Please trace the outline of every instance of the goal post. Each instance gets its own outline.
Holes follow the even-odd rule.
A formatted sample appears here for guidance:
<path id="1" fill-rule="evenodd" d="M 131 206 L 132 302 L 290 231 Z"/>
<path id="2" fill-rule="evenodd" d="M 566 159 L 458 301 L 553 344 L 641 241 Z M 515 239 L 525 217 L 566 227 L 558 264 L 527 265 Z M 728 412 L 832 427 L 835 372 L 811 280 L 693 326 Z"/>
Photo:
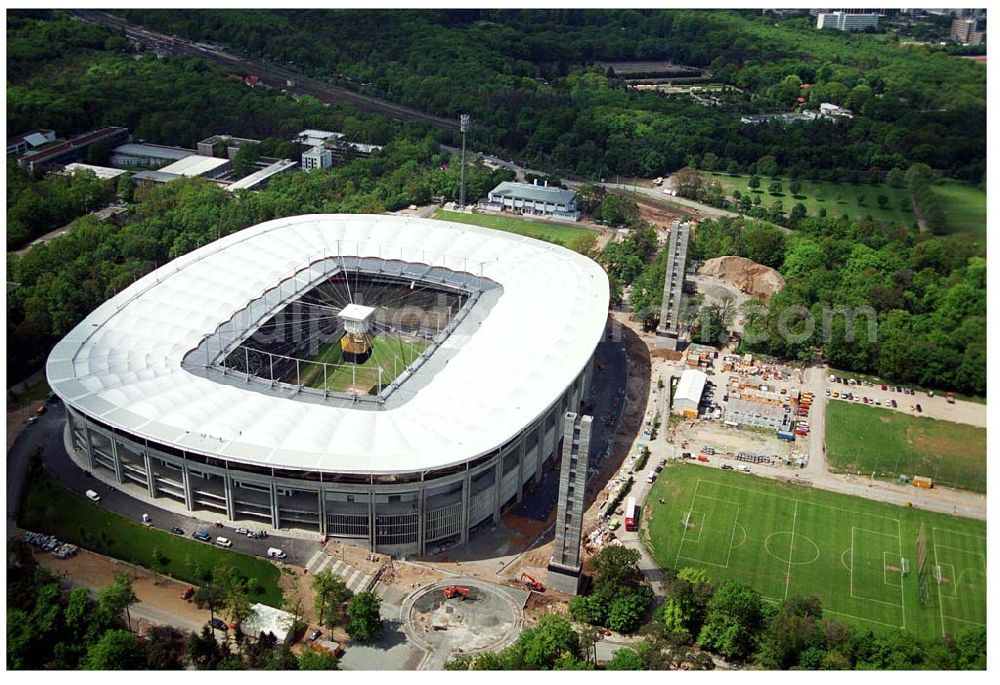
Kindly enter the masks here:
<path id="1" fill-rule="evenodd" d="M 689 511 L 685 514 L 683 521 L 683 526 L 686 530 L 691 527 L 690 521 L 692 513 L 693 512 Z"/>

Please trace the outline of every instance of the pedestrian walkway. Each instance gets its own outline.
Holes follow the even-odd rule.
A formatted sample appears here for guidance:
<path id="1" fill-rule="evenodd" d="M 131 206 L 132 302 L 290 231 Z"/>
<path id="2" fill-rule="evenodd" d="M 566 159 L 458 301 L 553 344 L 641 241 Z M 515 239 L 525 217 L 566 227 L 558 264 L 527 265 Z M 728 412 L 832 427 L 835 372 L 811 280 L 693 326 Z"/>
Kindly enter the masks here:
<path id="1" fill-rule="evenodd" d="M 329 569 L 333 574 L 341 577 L 345 582 L 348 589 L 355 593 L 366 591 L 372 582 L 373 577 L 347 564 L 342 560 L 328 555 L 323 550 L 319 550 L 308 561 L 305 568 L 309 573 L 316 574 Z"/>

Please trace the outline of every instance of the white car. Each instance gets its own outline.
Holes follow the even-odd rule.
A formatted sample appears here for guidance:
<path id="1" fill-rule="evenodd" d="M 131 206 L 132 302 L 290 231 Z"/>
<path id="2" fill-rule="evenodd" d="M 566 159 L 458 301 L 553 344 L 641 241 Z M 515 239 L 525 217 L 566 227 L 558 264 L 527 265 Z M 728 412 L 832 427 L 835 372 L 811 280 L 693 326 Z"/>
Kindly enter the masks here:
<path id="1" fill-rule="evenodd" d="M 278 559 L 285 559 L 287 555 L 284 551 L 278 548 L 269 548 L 267 551 L 267 556 L 271 558 Z"/>
<path id="2" fill-rule="evenodd" d="M 216 545 L 221 547 L 228 548 L 232 546 L 232 541 L 227 538 L 223 537 L 217 537 L 215 541 Z"/>
<path id="3" fill-rule="evenodd" d="M 84 495 L 89 499 L 94 502 L 99 502 L 101 498 L 95 491 L 91 490 L 87 490 Z"/>
<path id="4" fill-rule="evenodd" d="M 244 527 L 234 529 L 236 534 L 241 534 L 245 535 L 249 533 L 248 529 Z"/>
<path id="5" fill-rule="evenodd" d="M 748 473 L 752 471 L 749 465 L 740 465 L 738 468 L 739 471 Z"/>
<path id="6" fill-rule="evenodd" d="M 657 475 L 655 471 L 651 471 L 647 474 L 646 481 L 648 483 L 653 483 L 656 479 Z"/>

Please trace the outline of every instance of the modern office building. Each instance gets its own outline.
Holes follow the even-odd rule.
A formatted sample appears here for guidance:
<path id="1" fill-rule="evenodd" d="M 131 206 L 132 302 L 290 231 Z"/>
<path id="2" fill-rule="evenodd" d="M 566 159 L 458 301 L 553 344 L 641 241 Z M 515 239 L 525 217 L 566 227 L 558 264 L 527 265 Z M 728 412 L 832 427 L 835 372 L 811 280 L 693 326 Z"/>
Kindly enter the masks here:
<path id="1" fill-rule="evenodd" d="M 489 192 L 487 200 L 480 203 L 483 208 L 502 211 L 511 211 L 523 214 L 545 215 L 577 221 L 581 215 L 576 206 L 575 192 L 568 190 L 549 186 L 546 180 L 543 185 L 538 185 L 537 180 L 533 184 L 514 182 L 502 182 Z"/>

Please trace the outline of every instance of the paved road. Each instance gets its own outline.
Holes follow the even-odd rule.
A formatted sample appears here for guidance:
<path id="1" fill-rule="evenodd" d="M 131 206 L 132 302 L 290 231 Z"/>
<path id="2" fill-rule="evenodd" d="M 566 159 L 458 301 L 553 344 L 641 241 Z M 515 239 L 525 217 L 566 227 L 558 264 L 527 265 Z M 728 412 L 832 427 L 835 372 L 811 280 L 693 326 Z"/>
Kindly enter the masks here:
<path id="1" fill-rule="evenodd" d="M 267 85 L 282 88 L 293 94 L 309 94 L 325 102 L 348 103 L 363 111 L 376 112 L 401 121 L 424 120 L 439 128 L 455 131 L 459 129 L 459 121 L 432 115 L 310 78 L 291 70 L 268 63 L 198 46 L 192 43 L 179 41 L 172 36 L 147 29 L 103 11 L 89 10 L 72 10 L 73 14 L 91 23 L 97 23 L 123 30 L 128 38 L 163 51 L 182 57 L 197 58 L 244 73 L 255 73 Z"/>
<path id="2" fill-rule="evenodd" d="M 14 534 L 17 510 L 30 457 L 40 445 L 43 450 L 43 462 L 49 472 L 68 488 L 82 495 L 89 488 L 101 495 L 101 506 L 135 521 L 140 521 L 143 513 L 151 515 L 152 527 L 168 531 L 173 525 L 182 528 L 188 537 L 198 530 L 206 530 L 214 537 L 223 536 L 233 540 L 233 550 L 264 557 L 269 547 L 280 547 L 287 555 L 286 563 L 304 566 L 306 562 L 321 546 L 317 541 L 286 537 L 269 530 L 269 537 L 265 539 L 252 539 L 236 534 L 232 528 L 220 528 L 193 517 L 169 511 L 135 498 L 118 490 L 115 486 L 108 485 L 80 469 L 66 453 L 64 440 L 65 416 L 62 403 L 50 401 L 49 410 L 35 424 L 27 427 L 18 438 L 8 453 L 7 468 L 7 514 L 8 538 Z"/>

